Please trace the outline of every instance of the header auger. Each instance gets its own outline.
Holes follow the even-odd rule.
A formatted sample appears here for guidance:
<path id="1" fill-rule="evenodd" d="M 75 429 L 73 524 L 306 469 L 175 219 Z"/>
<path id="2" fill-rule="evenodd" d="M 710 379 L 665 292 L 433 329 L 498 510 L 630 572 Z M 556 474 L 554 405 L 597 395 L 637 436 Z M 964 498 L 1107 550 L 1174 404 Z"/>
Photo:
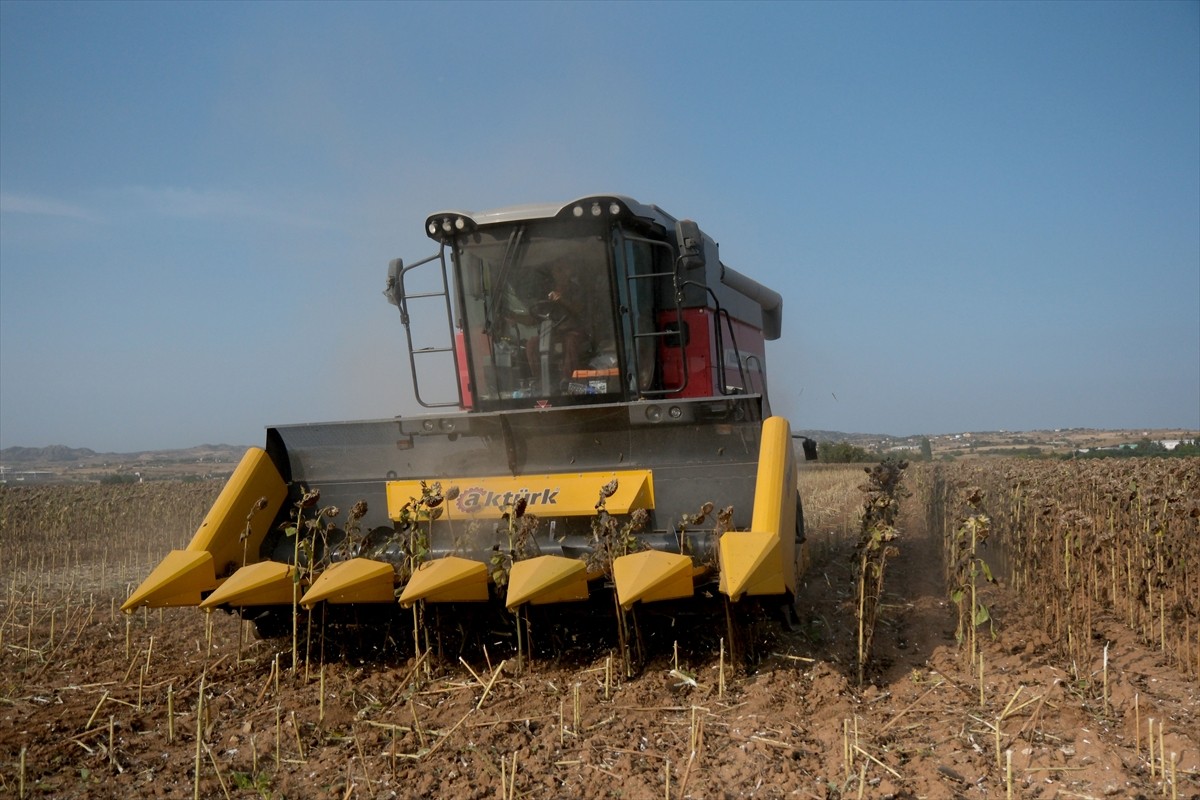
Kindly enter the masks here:
<path id="1" fill-rule="evenodd" d="M 519 206 L 478 213 L 449 211 L 430 215 L 425 228 L 439 252 L 412 265 L 392 261 L 384 295 L 400 309 L 416 400 L 430 413 L 382 420 L 268 427 L 265 446 L 248 451 L 186 549 L 169 553 L 122 607 L 195 606 L 236 610 L 267 635 L 291 629 L 294 611 L 323 605 L 322 613 L 361 623 L 395 614 L 400 607 L 489 602 L 507 608 L 578 602 L 608 591 L 619 610 L 716 591 L 735 604 L 744 598 L 793 596 L 803 564 L 804 533 L 790 423 L 768 411 L 765 342 L 780 336 L 782 300 L 777 293 L 721 264 L 716 243 L 693 223 L 619 195 L 595 195 L 564 204 Z"/>

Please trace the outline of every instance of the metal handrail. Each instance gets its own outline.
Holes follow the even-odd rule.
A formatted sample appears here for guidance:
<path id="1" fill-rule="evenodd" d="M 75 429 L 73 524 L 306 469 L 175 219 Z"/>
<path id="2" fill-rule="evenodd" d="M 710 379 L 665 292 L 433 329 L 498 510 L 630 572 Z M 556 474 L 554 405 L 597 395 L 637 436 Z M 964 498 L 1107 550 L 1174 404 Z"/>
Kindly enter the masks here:
<path id="1" fill-rule="evenodd" d="M 395 275 L 396 285 L 393 297 L 400 310 L 405 331 L 415 400 L 423 407 L 432 408 L 463 407 L 462 385 L 457 376 L 461 370 L 454 342 L 453 315 L 444 246 L 436 254 L 408 266 L 402 266 Z M 445 316 L 451 344 L 447 347 L 436 347 L 416 348 L 413 341 L 409 301 L 439 297 L 445 298 Z M 455 367 L 455 378 L 454 382 L 457 399 L 452 402 L 428 402 L 422 397 L 415 356 L 442 353 L 452 353 Z M 404 287 L 405 275 L 435 260 L 440 262 L 441 291 L 406 293 Z"/>

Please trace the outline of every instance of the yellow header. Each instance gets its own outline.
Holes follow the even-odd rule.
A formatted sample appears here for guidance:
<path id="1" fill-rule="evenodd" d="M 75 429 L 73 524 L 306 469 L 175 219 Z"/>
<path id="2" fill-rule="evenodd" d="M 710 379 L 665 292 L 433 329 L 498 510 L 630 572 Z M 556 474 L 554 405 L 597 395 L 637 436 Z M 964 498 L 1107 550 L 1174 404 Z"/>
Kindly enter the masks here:
<path id="1" fill-rule="evenodd" d="M 457 487 L 458 495 L 454 500 L 442 502 L 451 518 L 499 518 L 521 498 L 526 498 L 528 513 L 546 517 L 587 516 L 595 514 L 600 491 L 609 481 L 617 480 L 617 489 L 606 501 L 606 509 L 612 514 L 626 514 L 638 508 L 652 509 L 654 505 L 652 473 L 648 470 L 621 471 L 468 478 L 438 478 L 444 494 Z M 421 480 L 388 481 L 386 487 L 389 516 L 397 521 L 405 504 L 414 503 L 421 498 Z M 426 485 L 432 486 L 435 480 L 425 480 Z"/>

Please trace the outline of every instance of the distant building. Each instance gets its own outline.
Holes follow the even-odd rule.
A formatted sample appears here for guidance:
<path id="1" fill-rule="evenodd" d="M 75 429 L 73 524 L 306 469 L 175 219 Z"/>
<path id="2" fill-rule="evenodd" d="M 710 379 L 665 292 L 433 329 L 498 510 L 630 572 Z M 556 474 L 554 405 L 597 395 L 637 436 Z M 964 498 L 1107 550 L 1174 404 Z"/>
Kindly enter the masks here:
<path id="1" fill-rule="evenodd" d="M 14 470 L 10 467 L 2 467 L 0 470 L 0 483 L 37 483 L 53 481 L 58 477 L 55 472 L 47 470 L 24 470 L 18 471 Z"/>

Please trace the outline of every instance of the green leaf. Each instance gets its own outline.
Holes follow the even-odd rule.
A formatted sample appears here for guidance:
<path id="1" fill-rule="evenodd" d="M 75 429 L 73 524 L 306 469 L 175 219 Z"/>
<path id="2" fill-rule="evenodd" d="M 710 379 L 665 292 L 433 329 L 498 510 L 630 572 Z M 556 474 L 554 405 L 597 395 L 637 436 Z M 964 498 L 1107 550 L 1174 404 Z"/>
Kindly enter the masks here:
<path id="1" fill-rule="evenodd" d="M 950 597 L 952 601 L 957 604 L 961 602 L 965 595 L 964 590 L 960 589 L 956 589 L 951 592 Z"/>
<path id="2" fill-rule="evenodd" d="M 986 606 L 980 604 L 975 608 L 974 625 L 978 626 L 990 620 L 990 615 Z"/>

